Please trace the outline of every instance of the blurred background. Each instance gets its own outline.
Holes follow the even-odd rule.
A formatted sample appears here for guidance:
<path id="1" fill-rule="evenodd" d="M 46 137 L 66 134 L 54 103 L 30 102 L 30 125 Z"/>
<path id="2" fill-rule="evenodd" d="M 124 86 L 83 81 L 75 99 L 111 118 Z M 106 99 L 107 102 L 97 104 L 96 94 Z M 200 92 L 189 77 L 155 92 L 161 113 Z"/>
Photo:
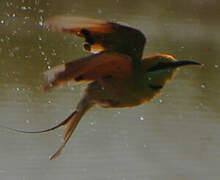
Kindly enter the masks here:
<path id="1" fill-rule="evenodd" d="M 179 59 L 195 60 L 205 65 L 202 67 L 188 67 L 181 69 L 175 79 L 165 87 L 161 94 L 151 102 L 131 109 L 103 109 L 99 107 L 94 108 L 84 116 L 74 134 L 60 157 L 52 162 L 47 158 L 60 146 L 64 128 L 46 134 L 20 134 L 0 127 L 0 178 L 6 180 L 36 180 L 41 179 L 56 180 L 60 179 L 95 180 L 218 180 L 220 176 L 220 113 L 219 108 L 220 88 L 220 52 L 220 0 L 165 1 L 159 0 L 92 0 L 3 0 L 0 5 L 0 124 L 20 129 L 33 130 L 47 128 L 61 121 L 72 112 L 83 94 L 85 85 L 77 85 L 69 84 L 46 93 L 42 91 L 43 82 L 42 73 L 52 66 L 88 55 L 82 48 L 82 39 L 74 38 L 72 35 L 49 31 L 43 27 L 44 20 L 51 16 L 62 14 L 80 15 L 114 21 L 123 21 L 136 27 L 146 34 L 148 42 L 144 50 L 144 55 L 163 53 L 173 54 Z"/>

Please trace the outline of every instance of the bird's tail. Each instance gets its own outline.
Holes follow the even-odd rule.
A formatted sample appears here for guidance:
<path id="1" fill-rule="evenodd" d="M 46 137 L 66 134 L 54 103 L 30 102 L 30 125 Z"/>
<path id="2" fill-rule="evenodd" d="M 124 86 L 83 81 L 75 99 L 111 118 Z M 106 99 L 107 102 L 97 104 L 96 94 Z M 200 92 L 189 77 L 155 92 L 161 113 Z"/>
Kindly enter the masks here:
<path id="1" fill-rule="evenodd" d="M 62 150 L 68 141 L 78 124 L 83 115 L 87 112 L 89 108 L 91 108 L 94 104 L 90 102 L 88 96 L 84 96 L 82 100 L 80 102 L 77 107 L 77 110 L 68 117 L 68 120 L 66 124 L 66 127 L 63 139 L 63 142 L 56 152 L 50 157 L 50 160 L 54 159 L 59 156 Z"/>
<path id="2" fill-rule="evenodd" d="M 64 125 L 66 125 L 65 134 L 64 132 L 63 142 L 59 148 L 50 158 L 51 160 L 54 159 L 59 156 L 59 155 L 67 142 L 71 136 L 80 120 L 82 117 L 88 110 L 90 108 L 95 104 L 93 103 L 92 103 L 87 95 L 85 95 L 82 99 L 78 105 L 76 110 L 68 117 L 64 120 L 56 125 L 47 129 L 39 130 L 31 130 L 29 131 L 17 129 L 2 125 L 0 125 L 0 127 L 10 130 L 22 133 L 32 133 L 30 134 L 38 133 L 42 133 L 51 131 L 56 129 Z"/>

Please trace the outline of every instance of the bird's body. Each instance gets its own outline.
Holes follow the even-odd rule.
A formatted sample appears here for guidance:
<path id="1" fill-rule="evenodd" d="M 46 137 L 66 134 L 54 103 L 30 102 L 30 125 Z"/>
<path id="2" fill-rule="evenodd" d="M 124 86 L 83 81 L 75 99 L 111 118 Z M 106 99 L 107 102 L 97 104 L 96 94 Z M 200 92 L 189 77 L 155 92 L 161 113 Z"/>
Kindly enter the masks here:
<path id="1" fill-rule="evenodd" d="M 156 94 L 160 91 L 160 88 L 155 90 L 154 88 L 150 87 L 148 83 L 147 82 L 147 78 L 146 73 L 140 71 L 139 73 L 135 74 L 135 76 L 131 76 L 126 79 L 121 79 L 108 77 L 96 80 L 96 81 L 89 84 L 86 90 L 86 94 L 88 94 L 92 101 L 102 106 L 103 107 L 111 107 L 115 108 L 122 107 L 130 107 L 139 105 L 150 99 Z"/>
<path id="2" fill-rule="evenodd" d="M 146 100 L 151 98 L 154 91 L 150 91 L 153 93 L 148 93 L 146 92 L 150 92 L 149 89 L 145 83 L 145 85 L 137 83 L 136 83 L 134 79 L 130 78 L 125 81 L 126 80 L 123 80 L 111 78 L 112 79 L 101 79 L 91 83 L 86 90 L 86 92 L 94 103 L 101 105 L 103 107 L 128 107 L 135 106 L 141 104 Z M 146 90 L 148 91 L 143 91 Z"/>
<path id="3" fill-rule="evenodd" d="M 33 131 L 28 133 L 40 133 L 56 129 L 62 125 L 66 125 L 64 137 L 64 141 L 58 150 L 50 159 L 56 158 L 60 153 L 75 129 L 78 123 L 87 110 L 97 104 L 106 108 L 119 108 L 136 106 L 152 99 L 155 95 L 159 93 L 168 80 L 172 79 L 178 67 L 186 65 L 200 65 L 193 61 L 177 61 L 173 56 L 164 54 L 155 55 L 142 58 L 143 51 L 146 40 L 144 34 L 135 28 L 128 26 L 106 21 L 80 17 L 64 16 L 57 16 L 47 20 L 45 24 L 54 30 L 71 33 L 77 36 L 84 38 L 86 42 L 84 48 L 94 54 L 53 68 L 45 73 L 48 82 L 43 89 L 48 90 L 68 81 L 77 82 L 89 82 L 84 95 L 73 113 L 66 119 L 59 124 L 49 129 L 38 131 Z"/>

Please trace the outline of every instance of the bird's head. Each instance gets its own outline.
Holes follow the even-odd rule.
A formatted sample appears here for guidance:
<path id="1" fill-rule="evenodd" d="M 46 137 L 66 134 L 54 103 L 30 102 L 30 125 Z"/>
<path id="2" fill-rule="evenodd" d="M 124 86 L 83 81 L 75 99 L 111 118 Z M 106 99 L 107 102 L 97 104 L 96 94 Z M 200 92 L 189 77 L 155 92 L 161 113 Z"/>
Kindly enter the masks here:
<path id="1" fill-rule="evenodd" d="M 188 65 L 201 65 L 201 64 L 194 61 L 188 60 L 179 60 L 177 61 L 173 56 L 165 54 L 159 54 L 161 55 L 156 55 L 150 56 L 143 58 L 142 62 L 144 70 L 146 72 L 148 84 L 153 88 L 157 89 L 161 89 L 165 84 L 168 80 L 172 79 L 172 78 L 175 74 L 176 70 L 180 67 Z"/>

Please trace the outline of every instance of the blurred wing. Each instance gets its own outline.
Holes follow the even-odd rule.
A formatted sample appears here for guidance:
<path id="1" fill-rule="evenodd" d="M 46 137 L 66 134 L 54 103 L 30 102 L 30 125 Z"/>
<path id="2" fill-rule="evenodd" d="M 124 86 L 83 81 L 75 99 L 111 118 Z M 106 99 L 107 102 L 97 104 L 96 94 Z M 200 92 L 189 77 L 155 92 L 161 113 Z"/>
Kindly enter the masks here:
<path id="1" fill-rule="evenodd" d="M 119 53 L 114 53 L 102 52 L 104 53 L 96 54 L 83 58 L 70 62 L 60 65 L 45 72 L 44 74 L 48 82 L 43 89 L 47 90 L 49 89 L 57 86 L 68 81 L 78 82 L 83 81 L 93 81 L 100 78 L 111 77 L 125 79 L 129 77 L 132 71 L 131 62 L 130 58 L 128 56 L 117 54 Z"/>
<path id="2" fill-rule="evenodd" d="M 83 17 L 65 16 L 56 16 L 49 19 L 44 23 L 52 29 L 57 30 L 63 32 L 67 32 L 85 38 L 86 43 L 83 47 L 88 51 L 95 53 L 105 51 L 115 51 L 124 54 L 129 55 L 133 59 L 138 60 L 141 58 L 143 50 L 145 43 L 145 38 L 144 34 L 140 31 L 134 28 L 124 25 L 107 21 L 88 18 Z"/>

